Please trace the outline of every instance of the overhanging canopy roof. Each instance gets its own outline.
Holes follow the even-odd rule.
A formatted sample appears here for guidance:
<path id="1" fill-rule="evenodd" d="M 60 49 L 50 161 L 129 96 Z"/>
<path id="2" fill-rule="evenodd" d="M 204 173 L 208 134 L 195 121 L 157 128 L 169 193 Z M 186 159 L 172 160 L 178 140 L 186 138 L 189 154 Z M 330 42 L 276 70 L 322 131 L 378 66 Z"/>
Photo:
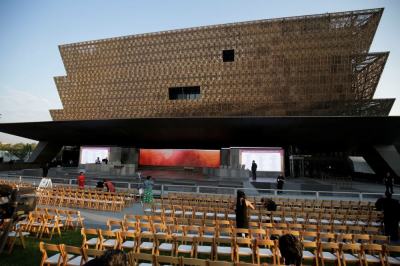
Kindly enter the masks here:
<path id="1" fill-rule="evenodd" d="M 0 124 L 0 131 L 6 133 L 37 140 L 68 145 L 111 145 L 153 148 L 201 148 L 205 149 L 238 146 L 277 146 L 294 145 L 334 147 L 354 147 L 366 145 L 384 145 L 400 143 L 400 117 L 222 117 L 216 118 L 154 118 L 107 120 L 79 121 L 60 121 Z"/>

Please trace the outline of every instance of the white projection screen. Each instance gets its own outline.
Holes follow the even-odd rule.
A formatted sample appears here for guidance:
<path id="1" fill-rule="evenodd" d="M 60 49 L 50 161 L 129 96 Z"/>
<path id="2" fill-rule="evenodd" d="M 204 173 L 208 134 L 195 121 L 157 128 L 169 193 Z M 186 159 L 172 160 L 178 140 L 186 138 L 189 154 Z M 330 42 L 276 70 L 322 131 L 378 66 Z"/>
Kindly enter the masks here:
<path id="1" fill-rule="evenodd" d="M 284 160 L 283 162 L 284 154 L 284 150 L 281 148 L 260 148 L 258 149 L 240 149 L 240 164 L 245 165 L 245 169 L 251 170 L 252 161 L 254 160 L 257 165 L 257 171 L 274 172 L 284 172 Z"/>
<path id="2" fill-rule="evenodd" d="M 99 157 L 101 162 L 103 158 L 105 158 L 109 159 L 110 149 L 109 147 L 81 147 L 80 152 L 80 164 L 90 164 L 95 163 L 96 159 Z"/>

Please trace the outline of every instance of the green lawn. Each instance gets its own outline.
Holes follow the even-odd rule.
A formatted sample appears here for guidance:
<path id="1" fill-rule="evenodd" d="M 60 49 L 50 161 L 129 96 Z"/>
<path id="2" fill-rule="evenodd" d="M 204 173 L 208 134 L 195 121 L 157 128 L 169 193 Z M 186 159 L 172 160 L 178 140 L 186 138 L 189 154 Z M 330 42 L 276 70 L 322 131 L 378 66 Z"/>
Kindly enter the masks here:
<path id="1" fill-rule="evenodd" d="M 2 254 L 0 254 L 0 266 L 21 266 L 25 265 L 30 266 L 39 266 L 42 254 L 39 249 L 39 244 L 40 240 L 34 237 L 29 236 L 25 238 L 26 249 L 23 249 L 18 240 L 16 244 L 12 253 L 8 255 L 8 251 L 6 251 Z M 68 245 L 81 246 L 82 238 L 80 234 L 80 230 L 76 231 L 72 231 L 62 232 L 62 237 L 60 238 L 56 235 L 54 235 L 51 241 L 47 239 L 43 239 L 42 241 L 48 243 L 53 243 L 57 244 L 62 243 Z"/>

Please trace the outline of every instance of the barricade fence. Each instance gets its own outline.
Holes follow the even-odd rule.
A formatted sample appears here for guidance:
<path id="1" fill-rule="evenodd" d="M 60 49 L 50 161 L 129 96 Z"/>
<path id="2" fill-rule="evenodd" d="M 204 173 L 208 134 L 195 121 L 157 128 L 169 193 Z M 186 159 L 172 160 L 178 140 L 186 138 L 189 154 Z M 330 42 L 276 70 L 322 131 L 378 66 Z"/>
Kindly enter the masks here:
<path id="1" fill-rule="evenodd" d="M 242 190 L 249 196 L 256 196 L 292 198 L 318 199 L 335 200 L 350 200 L 375 201 L 383 196 L 383 193 L 357 192 L 324 191 L 292 190 L 263 189 L 255 188 L 241 188 L 233 187 L 211 186 L 189 185 L 157 184 L 154 184 L 153 189 L 153 194 L 157 196 L 167 195 L 170 192 L 193 193 L 236 195 L 237 190 Z M 42 178 L 37 176 L 24 176 L 9 174 L 0 174 L 0 179 L 18 182 L 30 183 L 36 186 L 38 186 Z M 116 188 L 123 191 L 130 190 L 136 190 L 142 187 L 142 182 L 136 178 L 135 182 L 127 182 L 112 180 Z M 77 186 L 77 179 L 54 177 L 47 177 L 50 178 L 54 186 Z M 85 187 L 94 188 L 98 181 L 102 180 L 101 178 L 93 180 L 86 180 Z M 400 199 L 400 194 L 393 194 L 393 198 Z"/>

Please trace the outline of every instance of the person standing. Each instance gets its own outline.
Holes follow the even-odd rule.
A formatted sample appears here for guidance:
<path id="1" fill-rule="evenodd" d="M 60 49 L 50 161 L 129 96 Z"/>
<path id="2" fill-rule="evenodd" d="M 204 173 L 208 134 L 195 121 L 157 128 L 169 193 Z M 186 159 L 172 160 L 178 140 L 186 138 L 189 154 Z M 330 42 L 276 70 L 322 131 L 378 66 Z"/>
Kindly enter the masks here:
<path id="1" fill-rule="evenodd" d="M 42 177 L 47 177 L 48 173 L 50 166 L 49 168 L 49 163 L 45 163 L 44 165 L 43 163 L 42 170 Z"/>
<path id="2" fill-rule="evenodd" d="M 105 179 L 103 180 L 104 186 L 107 190 L 107 192 L 114 192 L 116 191 L 115 188 L 114 184 L 110 181 Z"/>
<path id="3" fill-rule="evenodd" d="M 85 176 L 83 172 L 80 172 L 80 175 L 78 177 L 78 181 L 77 179 L 78 183 L 78 187 L 81 189 L 83 189 L 85 184 Z"/>
<path id="4" fill-rule="evenodd" d="M 393 194 L 393 189 L 394 179 L 390 172 L 387 172 L 385 178 L 384 177 L 384 181 L 386 188 L 386 192 L 388 192 L 392 194 Z"/>
<path id="5" fill-rule="evenodd" d="M 237 199 L 235 212 L 236 214 L 236 227 L 239 228 L 249 228 L 249 225 L 247 207 L 248 207 L 252 209 L 255 209 L 252 203 L 246 199 L 246 195 L 245 194 L 242 190 L 238 190 L 237 193 Z"/>
<path id="6" fill-rule="evenodd" d="M 144 193 L 143 202 L 146 203 L 152 203 L 153 201 L 153 193 L 152 189 L 154 184 L 153 179 L 152 181 L 151 176 L 147 176 L 146 179 L 143 184 L 144 184 Z"/>
<path id="7" fill-rule="evenodd" d="M 283 187 L 285 180 L 284 175 L 283 177 L 282 172 L 277 178 L 277 184 L 278 194 L 281 194 L 282 192 Z"/>
<path id="8" fill-rule="evenodd" d="M 251 167 L 252 177 L 253 181 L 257 180 L 256 179 L 257 165 L 253 159 Z"/>
<path id="9" fill-rule="evenodd" d="M 378 199 L 375 206 L 378 211 L 383 211 L 384 219 L 383 217 L 385 235 L 390 236 L 390 241 L 397 241 L 398 239 L 399 230 L 398 229 L 400 217 L 400 206 L 399 201 L 392 198 L 392 194 L 386 190 L 385 195 L 387 197 Z"/>

